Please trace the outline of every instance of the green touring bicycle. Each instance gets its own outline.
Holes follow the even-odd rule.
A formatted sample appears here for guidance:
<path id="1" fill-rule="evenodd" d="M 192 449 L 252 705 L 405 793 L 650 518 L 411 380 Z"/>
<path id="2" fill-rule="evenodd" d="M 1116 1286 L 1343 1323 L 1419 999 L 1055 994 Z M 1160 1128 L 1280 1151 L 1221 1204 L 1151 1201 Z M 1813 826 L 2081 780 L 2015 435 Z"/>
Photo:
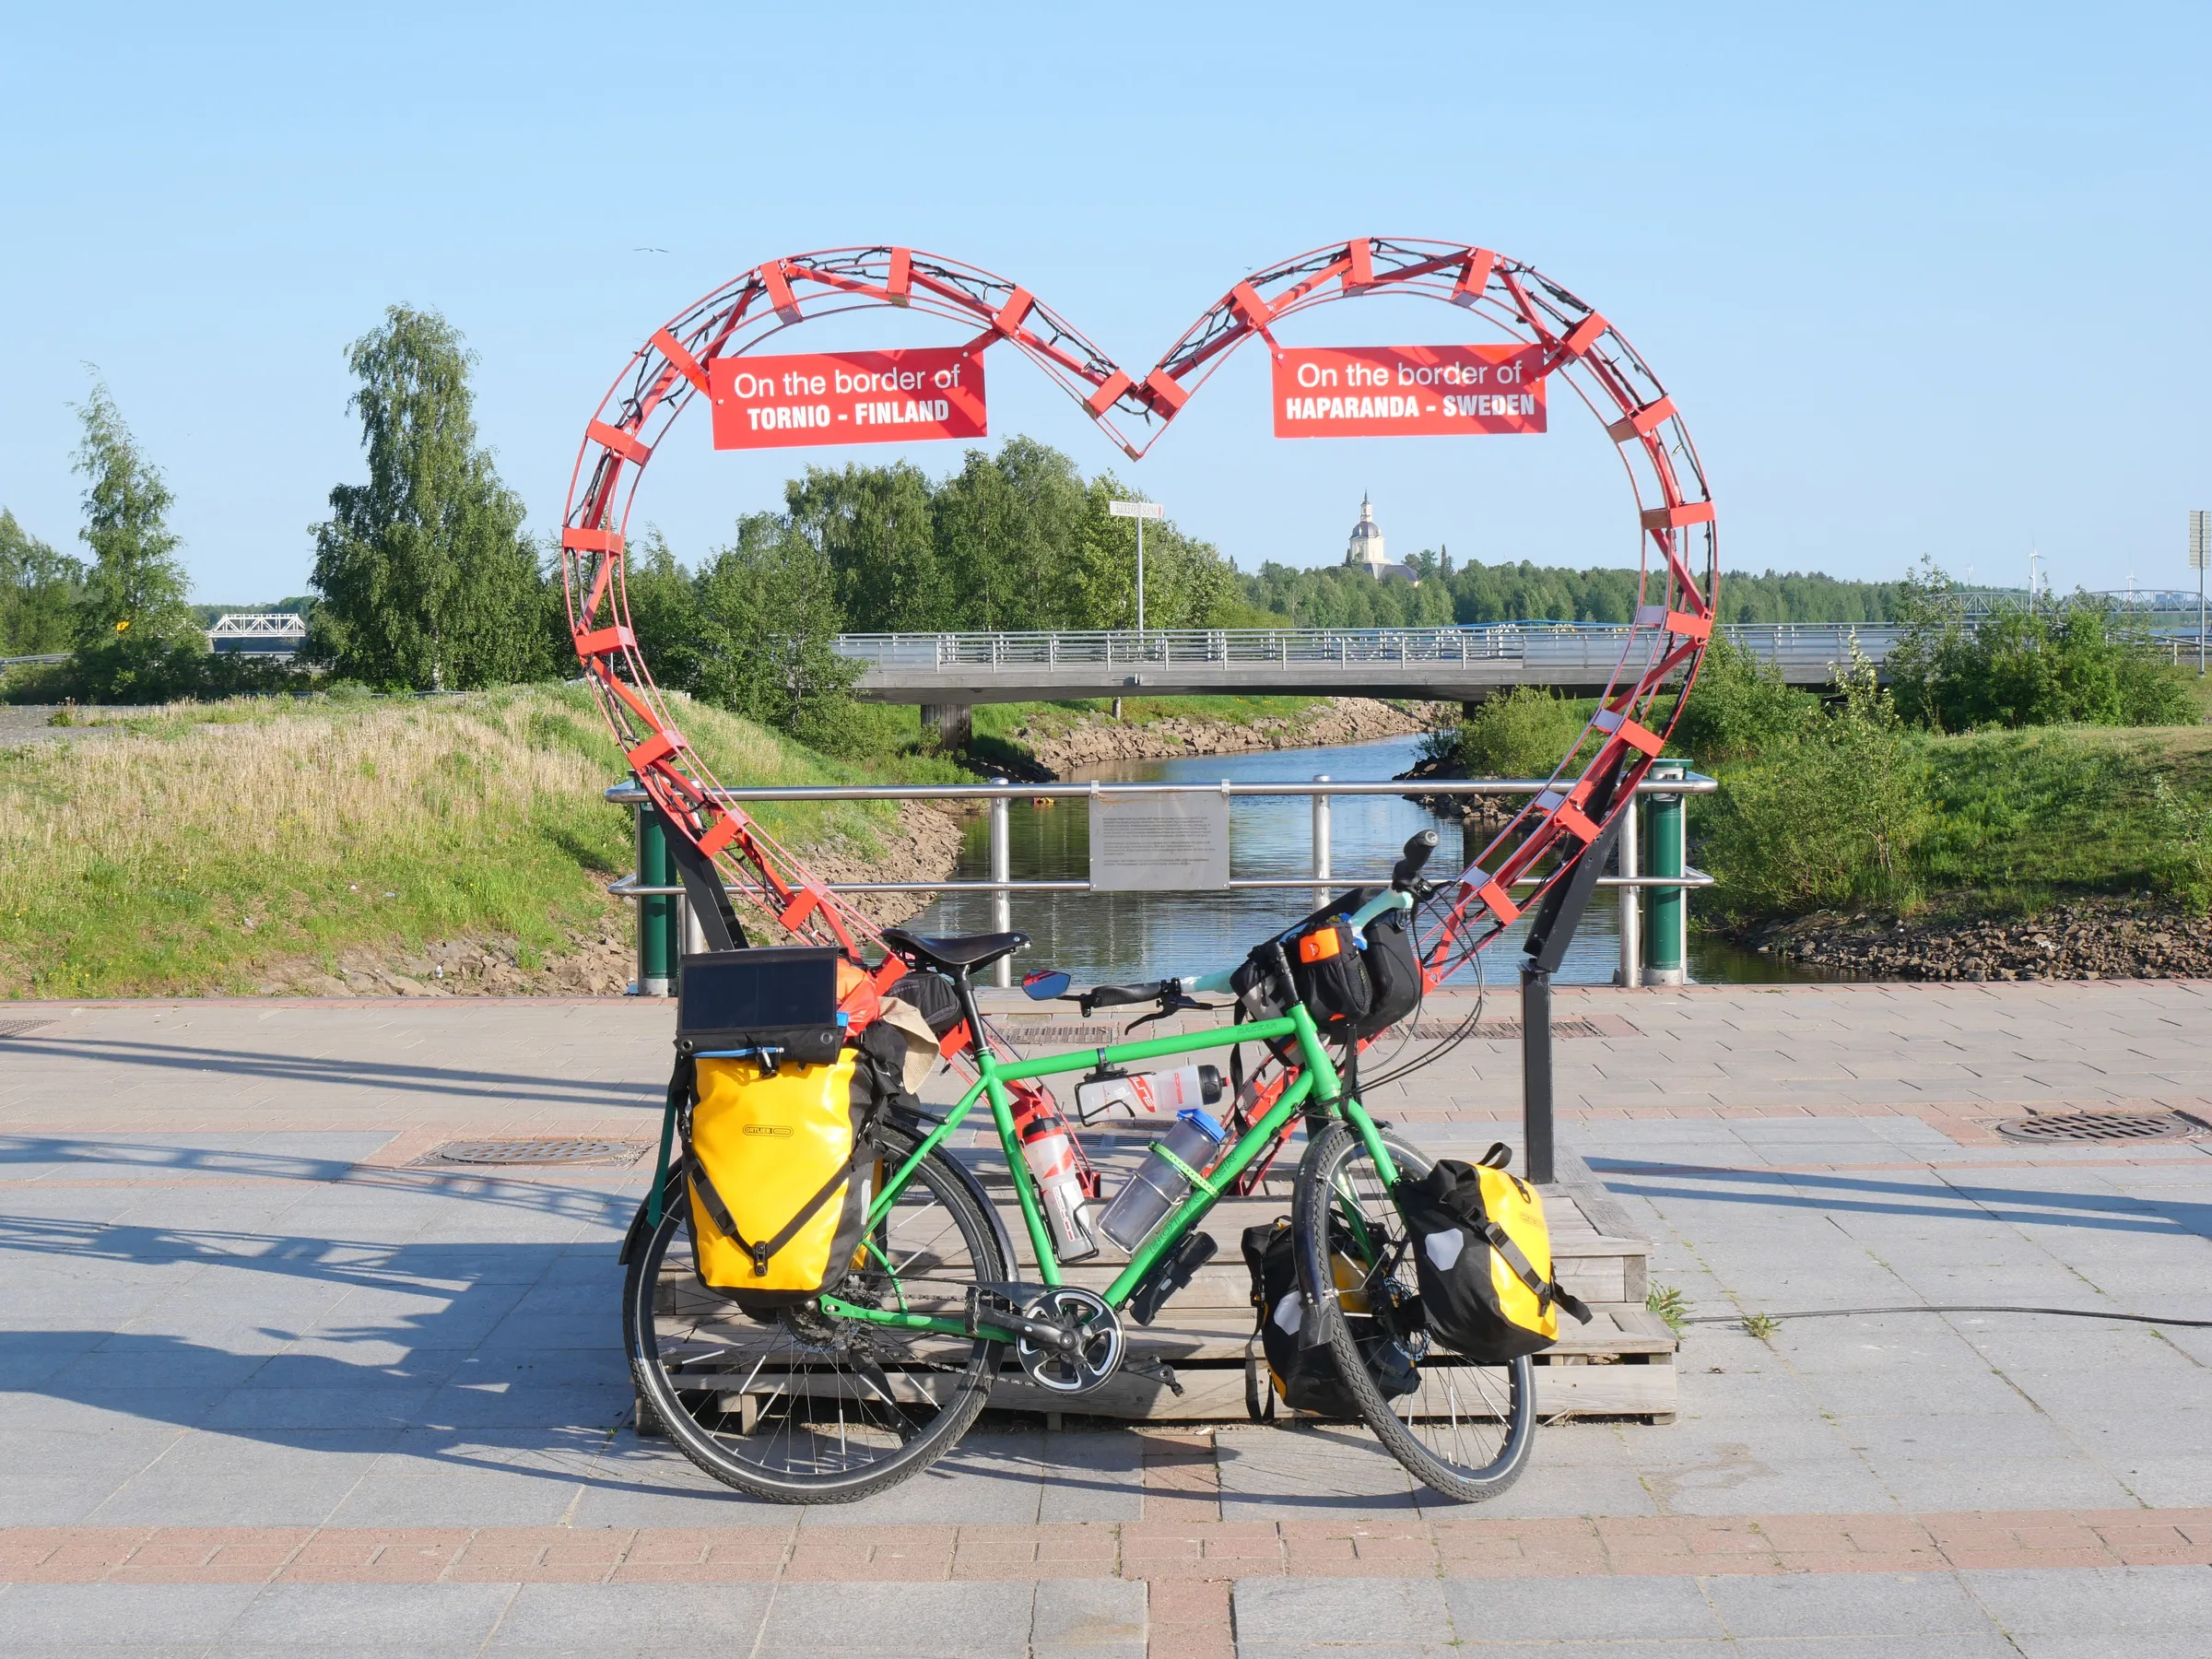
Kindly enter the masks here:
<path id="1" fill-rule="evenodd" d="M 1300 1290 L 1300 1344 L 1327 1348 L 1351 1402 L 1382 1443 L 1418 1479 L 1453 1500 L 1480 1500 L 1504 1489 L 1527 1464 L 1535 1425 L 1530 1360 L 1474 1365 L 1432 1342 L 1419 1324 L 1407 1228 L 1393 1186 L 1428 1173 L 1431 1160 L 1370 1116 L 1347 1079 L 1358 1045 L 1330 1041 L 1298 991 L 1280 936 L 1253 955 L 1279 1016 L 1009 1063 L 976 1043 L 977 1079 L 950 1111 L 887 1113 L 869 1130 L 881 1182 L 868 1202 L 859 1263 L 830 1292 L 780 1310 L 749 1312 L 705 1285 L 696 1268 L 680 1153 L 625 1242 L 624 1329 L 641 1412 L 716 1479 L 759 1498 L 795 1502 L 852 1501 L 915 1475 L 951 1449 L 976 1419 L 1008 1364 L 1077 1412 L 1084 1394 L 1127 1372 L 1181 1392 L 1171 1368 L 1134 1350 L 1126 1320 L 1145 1324 L 1214 1246 L 1198 1230 L 1220 1197 L 1273 1157 L 1301 1124 L 1309 1138 L 1296 1171 L 1291 1221 Z M 1204 1168 L 1175 1158 L 1186 1186 L 1102 1292 L 1066 1284 L 1039 1185 L 1018 1147 L 1015 1085 L 1246 1043 L 1264 1045 L 1281 1064 L 1281 1085 L 1264 1106 L 1238 1115 Z M 891 929 L 884 939 L 912 968 L 948 979 L 971 1033 L 984 1030 L 971 976 L 1028 942 L 1019 933 L 930 939 Z M 980 1106 L 995 1128 L 1030 1251 L 1030 1276 L 979 1179 L 947 1146 Z M 1184 980 L 1096 988 L 1071 999 L 1091 1008 L 1154 1003 L 1169 1013 L 1253 980 L 1250 968 Z M 1387 889 L 1344 896 L 1354 932 L 1390 912 L 1409 912 L 1431 891 L 1418 873 L 1437 837 L 1427 830 L 1409 842 Z M 1036 974 L 1031 994 L 1064 992 L 1066 975 Z M 1378 1338 L 1392 1345 L 1387 1385 L 1374 1361 Z"/>

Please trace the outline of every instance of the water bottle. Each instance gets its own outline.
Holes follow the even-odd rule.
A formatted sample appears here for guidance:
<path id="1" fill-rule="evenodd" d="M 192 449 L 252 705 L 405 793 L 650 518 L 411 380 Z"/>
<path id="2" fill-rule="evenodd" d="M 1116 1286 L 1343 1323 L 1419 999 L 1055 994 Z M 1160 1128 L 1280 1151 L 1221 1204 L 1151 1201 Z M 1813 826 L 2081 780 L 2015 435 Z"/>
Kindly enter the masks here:
<path id="1" fill-rule="evenodd" d="M 1174 1126 L 1149 1148 L 1143 1163 L 1100 1218 L 1100 1230 L 1119 1247 L 1133 1253 L 1162 1218 L 1184 1199 L 1193 1186 L 1192 1172 L 1203 1173 L 1213 1161 L 1226 1135 L 1223 1127 L 1203 1109 L 1193 1108 L 1179 1112 Z"/>
<path id="2" fill-rule="evenodd" d="M 1100 1246 L 1090 1226 L 1088 1205 L 1080 1173 L 1083 1163 L 1065 1123 L 1046 1094 L 1025 1092 L 1015 1099 L 1015 1124 L 1025 1161 L 1036 1183 L 1039 1200 L 1059 1259 L 1065 1263 L 1080 1262 L 1099 1253 Z"/>
<path id="3" fill-rule="evenodd" d="M 1076 1093 L 1077 1115 L 1088 1124 L 1118 1105 L 1135 1116 L 1135 1112 L 1176 1114 L 1186 1109 L 1201 1109 L 1218 1103 L 1225 1090 L 1221 1072 L 1215 1066 L 1192 1064 L 1173 1070 L 1089 1078 L 1078 1084 Z"/>

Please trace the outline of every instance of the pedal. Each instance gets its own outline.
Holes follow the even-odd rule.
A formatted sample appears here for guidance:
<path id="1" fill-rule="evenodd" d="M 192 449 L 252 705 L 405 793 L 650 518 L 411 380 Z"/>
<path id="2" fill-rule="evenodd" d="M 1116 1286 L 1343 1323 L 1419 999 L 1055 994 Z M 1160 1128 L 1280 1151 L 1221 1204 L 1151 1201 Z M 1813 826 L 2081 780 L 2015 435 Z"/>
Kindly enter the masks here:
<path id="1" fill-rule="evenodd" d="M 1124 1361 L 1121 1368 L 1124 1373 L 1144 1376 L 1158 1382 L 1178 1398 L 1182 1397 L 1185 1391 L 1180 1383 L 1172 1368 L 1164 1362 L 1151 1357 L 1144 1357 Z"/>
<path id="2" fill-rule="evenodd" d="M 1186 1286 L 1198 1271 L 1217 1254 L 1218 1246 L 1213 1237 L 1202 1231 L 1187 1235 L 1175 1250 L 1162 1256 L 1134 1290 L 1128 1307 L 1131 1317 L 1140 1325 L 1148 1326 L 1165 1301 L 1176 1291 Z"/>

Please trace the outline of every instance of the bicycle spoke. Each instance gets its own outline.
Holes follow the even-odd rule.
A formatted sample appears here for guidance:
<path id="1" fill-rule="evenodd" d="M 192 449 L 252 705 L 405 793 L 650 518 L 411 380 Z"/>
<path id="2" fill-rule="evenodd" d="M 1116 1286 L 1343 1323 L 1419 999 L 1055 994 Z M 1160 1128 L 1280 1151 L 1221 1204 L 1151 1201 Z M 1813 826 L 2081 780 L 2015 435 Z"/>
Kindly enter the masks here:
<path id="1" fill-rule="evenodd" d="M 753 1313 L 698 1283 L 688 1225 L 670 1222 L 657 1234 L 651 1253 L 653 1284 L 640 1299 L 652 1313 L 652 1327 L 632 1339 L 642 1374 L 663 1379 L 654 1407 L 685 1453 L 726 1482 L 772 1497 L 853 1496 L 941 1454 L 979 1411 L 999 1346 L 962 1335 L 900 1329 L 830 1316 L 813 1302 Z M 935 1156 L 923 1163 L 876 1229 L 837 1295 L 858 1305 L 922 1312 L 947 1312 L 966 1306 L 969 1287 L 1006 1277 L 987 1216 Z"/>

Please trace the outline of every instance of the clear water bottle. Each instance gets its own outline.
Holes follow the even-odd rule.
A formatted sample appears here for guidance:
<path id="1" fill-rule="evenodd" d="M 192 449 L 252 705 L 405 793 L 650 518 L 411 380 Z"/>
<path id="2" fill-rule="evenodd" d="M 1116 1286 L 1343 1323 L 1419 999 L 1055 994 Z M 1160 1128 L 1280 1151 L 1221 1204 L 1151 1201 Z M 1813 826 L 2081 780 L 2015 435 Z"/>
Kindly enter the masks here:
<path id="1" fill-rule="evenodd" d="M 1037 1185 L 1039 1200 L 1059 1259 L 1065 1263 L 1078 1262 L 1098 1254 L 1101 1248 L 1090 1226 L 1089 1207 L 1081 1175 L 1082 1160 L 1065 1121 L 1043 1092 L 1018 1097 L 1015 1114 L 1017 1134 L 1026 1163 Z"/>
<path id="2" fill-rule="evenodd" d="M 1151 1231 L 1192 1191 L 1192 1172 L 1202 1173 L 1212 1164 L 1226 1135 L 1221 1124 L 1203 1110 L 1193 1108 L 1179 1112 L 1174 1126 L 1147 1150 L 1145 1160 L 1100 1218 L 1100 1228 L 1116 1245 L 1133 1253 Z"/>
<path id="3" fill-rule="evenodd" d="M 1224 1092 L 1223 1076 L 1216 1066 L 1193 1064 L 1173 1070 L 1088 1078 L 1078 1084 L 1076 1093 L 1077 1116 L 1088 1124 L 1118 1105 L 1132 1114 L 1173 1114 L 1186 1109 L 1202 1109 L 1218 1103 Z"/>

